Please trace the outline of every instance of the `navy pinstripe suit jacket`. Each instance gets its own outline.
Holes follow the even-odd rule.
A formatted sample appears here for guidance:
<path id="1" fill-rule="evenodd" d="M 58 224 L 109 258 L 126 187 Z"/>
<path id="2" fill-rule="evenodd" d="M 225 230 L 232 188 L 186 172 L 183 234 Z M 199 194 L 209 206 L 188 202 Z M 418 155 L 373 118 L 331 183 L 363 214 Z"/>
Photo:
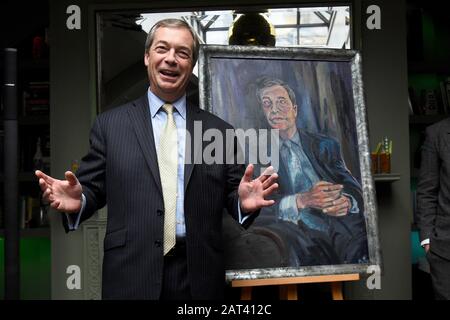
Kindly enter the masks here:
<path id="1" fill-rule="evenodd" d="M 158 299 L 160 295 L 163 275 L 163 237 L 164 205 L 147 95 L 137 100 L 106 112 L 98 116 L 91 131 L 89 152 L 82 160 L 77 175 L 87 200 L 81 221 L 88 219 L 97 210 L 106 204 L 108 208 L 107 230 L 104 242 L 104 249 L 102 294 L 104 299 Z M 191 294 L 194 299 L 223 299 L 224 279 L 224 267 L 222 243 L 222 216 L 224 207 L 236 218 L 238 202 L 237 189 L 245 168 L 241 165 L 209 164 L 185 164 L 185 216 L 188 275 L 191 287 Z M 203 110 L 188 104 L 186 127 L 193 137 L 194 121 L 201 121 L 203 131 L 212 128 L 218 129 L 225 135 L 225 130 L 233 128 L 221 119 Z M 205 143 L 195 143 L 192 138 L 192 144 L 186 146 L 186 151 L 191 150 L 194 155 L 201 156 Z M 226 152 L 237 152 L 233 149 Z"/>

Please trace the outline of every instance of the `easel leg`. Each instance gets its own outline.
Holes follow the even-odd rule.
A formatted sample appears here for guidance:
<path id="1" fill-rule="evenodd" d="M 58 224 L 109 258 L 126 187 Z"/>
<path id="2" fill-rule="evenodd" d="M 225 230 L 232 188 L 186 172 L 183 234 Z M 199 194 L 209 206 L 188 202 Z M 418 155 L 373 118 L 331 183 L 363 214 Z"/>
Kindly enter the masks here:
<path id="1" fill-rule="evenodd" d="M 335 300 L 345 300 L 343 299 L 342 286 L 342 282 L 338 281 L 336 282 L 331 282 L 332 295 L 332 299 Z"/>
<path id="2" fill-rule="evenodd" d="M 297 287 L 297 285 L 295 284 L 292 284 L 288 285 L 280 285 L 279 288 L 280 300 L 298 300 Z"/>
<path id="3" fill-rule="evenodd" d="M 241 300 L 251 300 L 252 292 L 252 287 L 242 287 L 241 290 Z"/>

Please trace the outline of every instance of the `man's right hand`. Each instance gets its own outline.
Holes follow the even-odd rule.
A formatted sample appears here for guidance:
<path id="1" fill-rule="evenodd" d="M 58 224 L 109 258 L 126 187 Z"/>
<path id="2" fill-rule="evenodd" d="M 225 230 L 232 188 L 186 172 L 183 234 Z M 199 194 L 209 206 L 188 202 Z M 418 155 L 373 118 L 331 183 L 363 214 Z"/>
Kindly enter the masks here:
<path id="1" fill-rule="evenodd" d="M 423 247 L 426 253 L 428 253 L 428 252 L 430 248 L 430 244 L 427 244 L 423 245 Z"/>
<path id="2" fill-rule="evenodd" d="M 36 170 L 35 174 L 39 181 L 40 187 L 43 193 L 42 197 L 44 201 L 49 203 L 51 207 L 61 212 L 72 213 L 78 213 L 81 209 L 82 187 L 75 175 L 69 171 L 65 172 L 65 176 L 66 180 L 59 180 L 45 174 L 42 171 Z"/>

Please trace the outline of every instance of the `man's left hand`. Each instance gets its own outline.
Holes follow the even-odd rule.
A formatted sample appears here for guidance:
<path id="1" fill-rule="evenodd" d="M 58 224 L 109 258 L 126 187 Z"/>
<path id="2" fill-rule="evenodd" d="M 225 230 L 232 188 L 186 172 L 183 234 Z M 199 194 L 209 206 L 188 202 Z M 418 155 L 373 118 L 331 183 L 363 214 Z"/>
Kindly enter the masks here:
<path id="1" fill-rule="evenodd" d="M 249 213 L 274 204 L 275 200 L 266 200 L 266 198 L 272 194 L 278 187 L 278 183 L 275 183 L 278 177 L 277 173 L 271 173 L 274 169 L 271 167 L 267 168 L 258 178 L 252 179 L 254 167 L 251 163 L 247 167 L 239 185 L 238 194 L 240 199 L 241 209 L 244 213 Z"/>

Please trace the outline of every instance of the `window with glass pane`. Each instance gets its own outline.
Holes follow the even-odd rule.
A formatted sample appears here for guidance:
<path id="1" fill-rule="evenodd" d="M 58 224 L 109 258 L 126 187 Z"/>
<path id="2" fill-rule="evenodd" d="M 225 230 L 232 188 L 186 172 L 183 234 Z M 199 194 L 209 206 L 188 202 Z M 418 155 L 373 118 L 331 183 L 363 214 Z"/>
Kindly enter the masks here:
<path id="1" fill-rule="evenodd" d="M 203 44 L 229 45 L 230 29 L 237 18 L 241 17 L 246 11 L 242 10 L 238 11 L 228 9 L 208 11 L 203 10 L 191 11 L 148 13 L 141 11 L 111 11 L 99 12 L 98 19 L 99 32 L 97 36 L 99 40 L 97 50 L 99 57 L 99 61 L 97 73 L 99 77 L 99 92 L 97 96 L 99 105 L 99 110 L 103 111 L 138 97 L 144 91 L 148 88 L 148 79 L 142 64 L 142 56 L 146 35 L 154 24 L 158 21 L 165 18 L 181 18 L 190 24 L 197 33 Z M 350 6 L 336 6 L 334 7 L 276 8 L 252 8 L 252 12 L 261 12 L 271 26 L 271 35 L 275 34 L 275 46 L 293 47 L 351 48 Z M 115 50 L 119 44 L 129 50 Z M 198 75 L 196 66 L 193 74 Z M 195 87 L 195 81 L 189 84 Z"/>
<path id="2" fill-rule="evenodd" d="M 295 28 L 280 28 L 276 29 L 276 46 L 290 46 L 293 44 L 297 44 L 298 42 L 298 38 L 297 29 Z"/>
<path id="3" fill-rule="evenodd" d="M 268 17 L 272 24 L 276 26 L 285 25 L 296 25 L 297 23 L 297 17 L 298 9 L 296 8 L 288 8 L 286 9 L 269 9 Z"/>
<path id="4" fill-rule="evenodd" d="M 346 48 L 350 49 L 350 8 L 347 6 L 338 6 L 334 7 L 315 7 L 293 8 L 277 8 L 260 10 L 268 19 L 275 29 L 276 41 L 276 46 L 297 46 L 314 47 L 337 48 Z M 229 30 L 233 23 L 244 12 L 229 10 L 221 11 L 208 11 L 169 13 L 142 13 L 139 22 L 144 30 L 148 31 L 153 23 L 166 17 L 180 17 L 191 23 L 191 24 L 198 33 L 203 42 L 207 44 L 215 44 L 228 45 Z"/>
<path id="5" fill-rule="evenodd" d="M 326 27 L 302 27 L 304 28 L 300 28 L 300 37 L 299 35 L 300 41 L 300 46 L 318 46 L 316 47 L 322 46 L 326 46 L 327 39 L 328 35 L 328 28 Z"/>
<path id="6" fill-rule="evenodd" d="M 210 31 L 206 33 L 206 37 L 205 42 L 208 44 L 214 44 L 218 45 L 225 44 L 228 42 L 228 31 Z"/>

